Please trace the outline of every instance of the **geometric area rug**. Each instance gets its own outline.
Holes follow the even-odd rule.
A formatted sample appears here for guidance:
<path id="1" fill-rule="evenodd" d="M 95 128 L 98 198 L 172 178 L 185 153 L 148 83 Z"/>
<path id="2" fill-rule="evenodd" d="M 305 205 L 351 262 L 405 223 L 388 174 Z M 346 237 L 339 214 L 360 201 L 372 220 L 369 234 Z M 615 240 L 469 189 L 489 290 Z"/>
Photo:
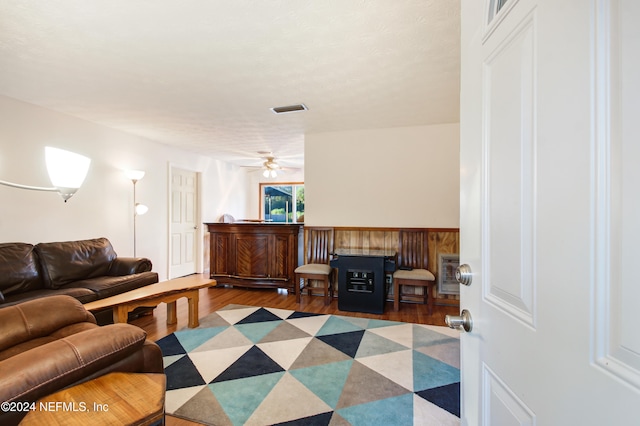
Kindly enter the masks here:
<path id="1" fill-rule="evenodd" d="M 159 340 L 163 354 L 167 385 L 165 413 L 200 423 L 212 425 L 460 425 L 459 331 L 443 327 L 334 315 L 312 314 L 288 310 L 237 305 L 230 305 L 201 319 L 199 328 L 180 330 Z"/>

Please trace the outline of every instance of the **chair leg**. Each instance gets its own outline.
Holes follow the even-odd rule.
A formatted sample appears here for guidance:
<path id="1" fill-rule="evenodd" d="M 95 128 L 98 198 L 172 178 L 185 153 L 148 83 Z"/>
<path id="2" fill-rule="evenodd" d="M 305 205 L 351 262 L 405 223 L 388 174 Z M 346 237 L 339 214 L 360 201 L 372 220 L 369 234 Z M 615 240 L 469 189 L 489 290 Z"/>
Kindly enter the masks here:
<path id="1" fill-rule="evenodd" d="M 328 306 L 330 303 L 330 299 L 329 297 L 330 293 L 329 284 L 329 280 L 328 275 L 323 282 L 324 292 L 324 302 L 325 306 Z"/>
<path id="2" fill-rule="evenodd" d="M 297 303 L 300 304 L 301 300 L 300 278 L 299 276 L 296 276 L 295 289 L 294 289 Z M 303 285 L 304 283 L 304 279 L 302 279 L 303 281 Z"/>
<path id="3" fill-rule="evenodd" d="M 400 291 L 400 285 L 397 279 L 393 279 L 394 303 L 394 311 L 399 311 Z"/>
<path id="4" fill-rule="evenodd" d="M 433 292 L 433 284 L 431 283 L 425 287 L 425 290 L 428 294 L 427 304 L 428 310 L 428 315 L 431 316 L 433 312 L 434 303 Z"/>
<path id="5" fill-rule="evenodd" d="M 329 292 L 330 297 L 330 301 L 333 301 L 334 297 L 334 288 L 335 282 L 332 276 L 332 274 L 329 274 L 328 278 Z"/>

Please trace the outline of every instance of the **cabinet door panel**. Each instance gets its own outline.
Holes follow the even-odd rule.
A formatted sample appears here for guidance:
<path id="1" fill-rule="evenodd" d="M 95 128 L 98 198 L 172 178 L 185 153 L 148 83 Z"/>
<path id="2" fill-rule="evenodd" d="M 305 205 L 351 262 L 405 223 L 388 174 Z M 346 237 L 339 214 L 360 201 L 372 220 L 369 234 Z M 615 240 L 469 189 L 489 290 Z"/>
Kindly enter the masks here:
<path id="1" fill-rule="evenodd" d="M 230 274 L 227 254 L 229 250 L 229 234 L 212 234 L 212 251 L 211 255 L 212 259 L 211 266 L 214 270 L 210 271 L 215 274 Z"/>
<path id="2" fill-rule="evenodd" d="M 269 276 L 267 249 L 268 245 L 268 239 L 266 236 L 254 235 L 238 235 L 236 239 L 236 266 L 235 271 L 237 276 L 242 277 L 252 277 L 263 278 Z"/>
<path id="3" fill-rule="evenodd" d="M 287 278 L 289 275 L 289 270 L 290 266 L 289 261 L 290 256 L 289 253 L 289 246 L 290 248 L 289 237 L 286 235 L 276 235 L 273 239 L 273 249 L 271 255 L 272 262 L 271 277 L 274 278 Z"/>

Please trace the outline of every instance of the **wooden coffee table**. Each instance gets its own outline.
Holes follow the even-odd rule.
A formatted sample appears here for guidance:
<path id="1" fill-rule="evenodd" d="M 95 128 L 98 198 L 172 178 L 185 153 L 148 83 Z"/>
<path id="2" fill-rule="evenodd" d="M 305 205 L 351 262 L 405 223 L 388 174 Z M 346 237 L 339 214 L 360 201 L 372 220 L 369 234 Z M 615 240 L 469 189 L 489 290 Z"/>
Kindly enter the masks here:
<path id="1" fill-rule="evenodd" d="M 199 289 L 212 287 L 217 285 L 216 281 L 199 274 L 196 274 L 149 285 L 124 293 L 84 304 L 85 310 L 96 311 L 112 307 L 114 322 L 127 323 L 128 313 L 139 307 L 157 306 L 161 302 L 167 303 L 167 324 L 171 325 L 177 323 L 176 306 L 176 300 L 185 296 L 188 300 L 189 314 L 188 327 L 194 328 L 199 325 L 198 307 L 199 297 Z"/>
<path id="2" fill-rule="evenodd" d="M 118 372 L 108 374 L 72 387 L 64 389 L 40 399 L 34 404 L 34 410 L 29 412 L 20 425 L 41 425 L 45 426 L 56 425 L 150 425 L 164 420 L 164 406 L 166 383 L 166 376 L 162 374 L 138 373 L 122 373 Z"/>

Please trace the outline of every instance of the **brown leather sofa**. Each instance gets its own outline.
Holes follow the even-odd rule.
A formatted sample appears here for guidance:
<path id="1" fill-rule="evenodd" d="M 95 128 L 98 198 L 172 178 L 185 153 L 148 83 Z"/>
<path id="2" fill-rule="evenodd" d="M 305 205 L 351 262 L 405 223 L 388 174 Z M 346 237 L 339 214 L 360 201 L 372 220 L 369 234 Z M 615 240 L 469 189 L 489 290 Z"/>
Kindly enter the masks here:
<path id="1" fill-rule="evenodd" d="M 151 271 L 153 265 L 149 259 L 141 258 L 118 257 L 108 239 L 103 238 L 76 241 L 41 243 L 34 245 L 26 243 L 0 243 L 0 307 L 47 296 L 62 294 L 71 296 L 85 303 L 111 296 L 158 282 L 158 274 Z"/>
<path id="2" fill-rule="evenodd" d="M 158 345 L 146 339 L 146 333 L 138 327 L 123 323 L 98 326 L 92 314 L 88 312 L 78 300 L 66 295 L 39 298 L 10 306 L 0 308 L 0 402 L 19 403 L 31 402 L 64 388 L 113 372 L 152 373 L 163 373 L 162 353 Z M 24 408 L 26 404 L 3 404 L 0 410 L 0 424 L 16 424 L 28 413 L 16 409 L 20 407 Z"/>

